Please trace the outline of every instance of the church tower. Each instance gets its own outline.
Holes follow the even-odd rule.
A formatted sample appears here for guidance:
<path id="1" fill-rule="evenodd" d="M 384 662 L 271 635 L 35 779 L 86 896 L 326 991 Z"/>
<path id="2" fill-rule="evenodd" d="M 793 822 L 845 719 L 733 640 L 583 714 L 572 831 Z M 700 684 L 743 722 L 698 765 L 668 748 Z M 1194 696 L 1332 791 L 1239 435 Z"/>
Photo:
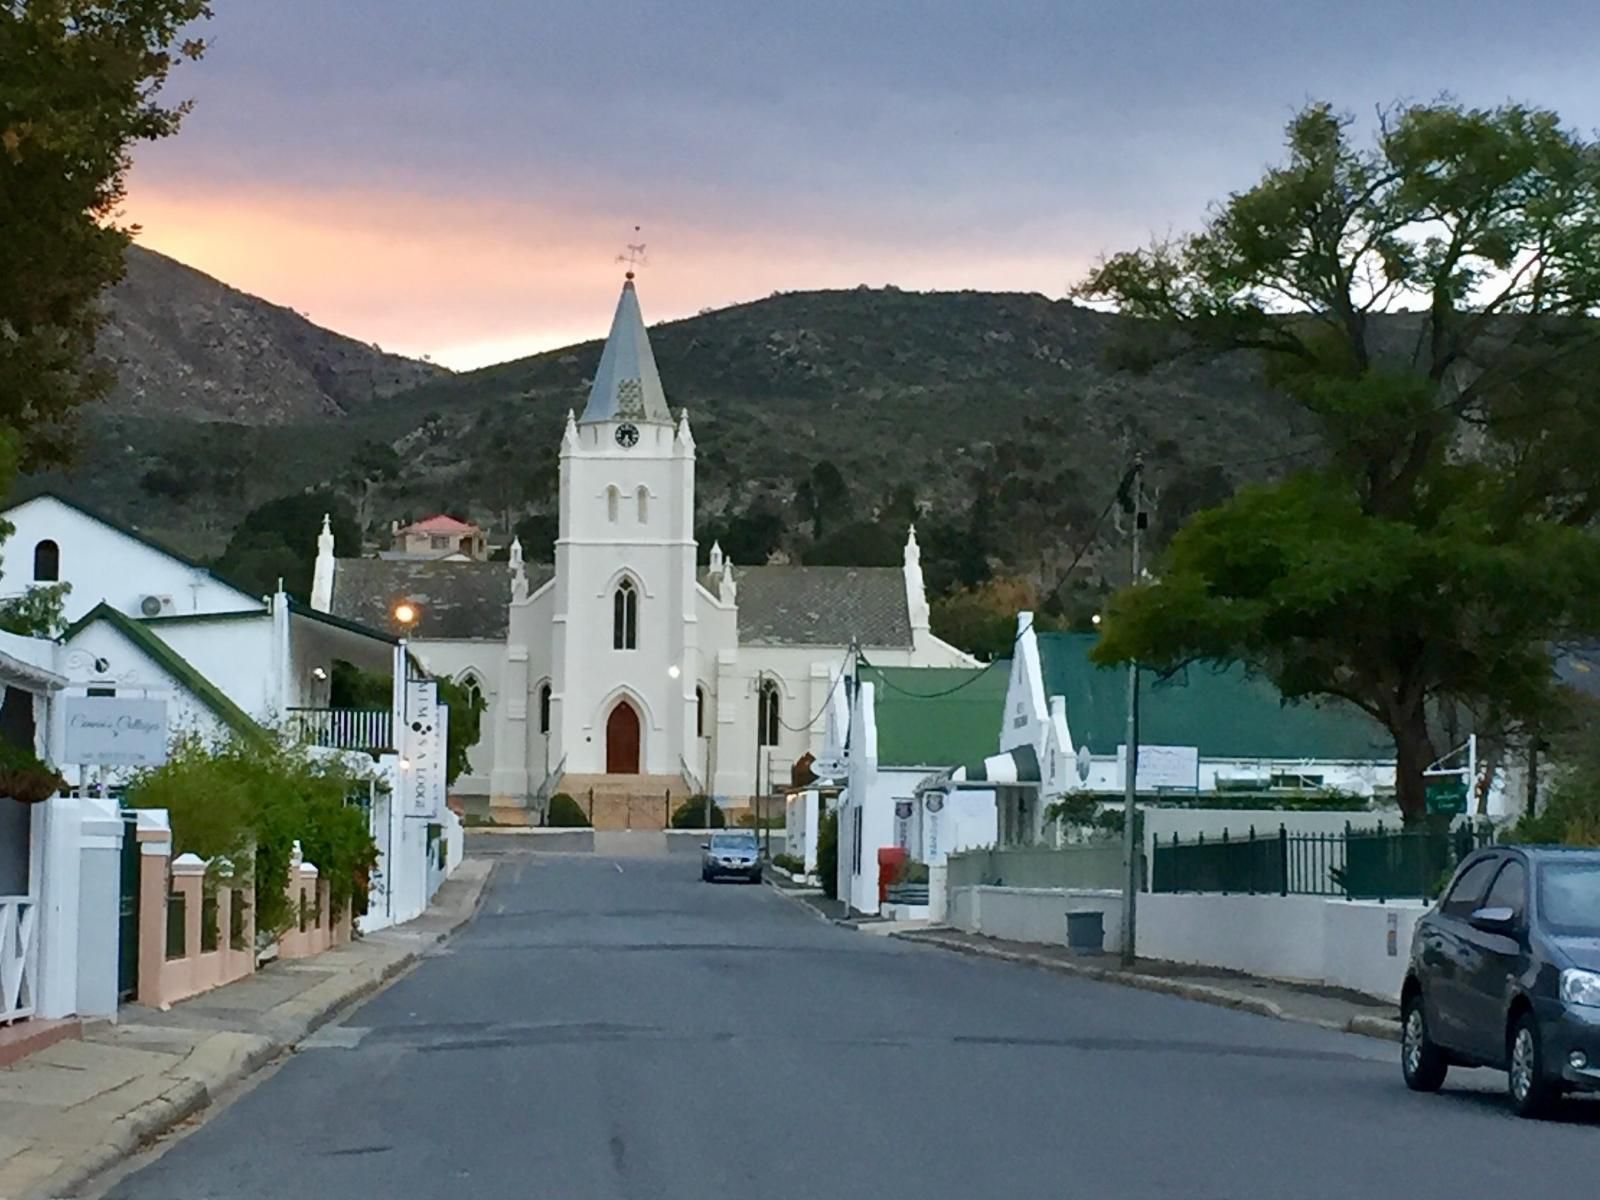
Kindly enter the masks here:
<path id="1" fill-rule="evenodd" d="M 555 549 L 555 591 L 552 616 L 551 705 L 552 762 L 564 761 L 568 775 L 649 775 L 678 777 L 694 755 L 696 631 L 694 508 L 694 444 L 685 412 L 674 420 L 666 400 L 629 271 L 584 411 L 575 418 L 570 412 L 560 448 L 559 534 Z"/>

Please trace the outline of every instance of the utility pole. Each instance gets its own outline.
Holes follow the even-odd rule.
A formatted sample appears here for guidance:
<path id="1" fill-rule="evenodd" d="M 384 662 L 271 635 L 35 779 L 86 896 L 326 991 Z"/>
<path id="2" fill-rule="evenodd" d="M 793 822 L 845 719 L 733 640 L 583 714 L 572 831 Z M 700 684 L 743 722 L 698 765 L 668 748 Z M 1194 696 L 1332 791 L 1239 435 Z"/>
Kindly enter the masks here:
<path id="1" fill-rule="evenodd" d="M 1137 816 L 1137 773 L 1139 742 L 1139 667 L 1136 660 L 1129 663 L 1127 689 L 1126 742 L 1124 758 L 1124 816 L 1123 845 L 1125 870 L 1122 901 L 1121 956 L 1123 966 L 1132 967 L 1136 957 L 1136 908 L 1140 882 L 1140 841 Z M 1137 586 L 1141 573 L 1141 542 L 1146 520 L 1142 491 L 1143 453 L 1136 453 L 1123 497 L 1125 504 L 1131 503 L 1133 517 L 1131 543 L 1131 586 Z"/>

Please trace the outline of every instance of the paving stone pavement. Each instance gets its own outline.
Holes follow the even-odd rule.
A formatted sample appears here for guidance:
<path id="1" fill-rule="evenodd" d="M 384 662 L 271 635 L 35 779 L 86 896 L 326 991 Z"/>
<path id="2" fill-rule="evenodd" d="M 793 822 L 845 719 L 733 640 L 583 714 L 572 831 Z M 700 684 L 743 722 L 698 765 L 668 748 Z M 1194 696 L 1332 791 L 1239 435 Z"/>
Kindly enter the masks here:
<path id="1" fill-rule="evenodd" d="M 0 1200 L 32 1200 L 68 1196 L 94 1176 L 207 1105 L 218 1092 L 294 1046 L 345 1007 L 372 992 L 466 922 L 477 909 L 493 863 L 469 857 L 445 883 L 424 915 L 402 926 L 369 935 L 309 960 L 273 963 L 252 976 L 159 1011 L 135 1005 L 124 1006 L 116 1021 L 86 1024 L 83 1040 L 60 1041 L 0 1071 Z"/>

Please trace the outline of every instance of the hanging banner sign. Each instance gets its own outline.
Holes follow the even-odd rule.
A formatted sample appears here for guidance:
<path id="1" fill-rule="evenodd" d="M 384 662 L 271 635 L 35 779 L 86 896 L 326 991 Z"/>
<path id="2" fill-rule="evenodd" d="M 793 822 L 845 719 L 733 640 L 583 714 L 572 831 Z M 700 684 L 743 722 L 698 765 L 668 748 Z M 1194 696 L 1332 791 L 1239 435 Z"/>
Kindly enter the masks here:
<path id="1" fill-rule="evenodd" d="M 65 736 L 62 761 L 73 765 L 147 766 L 160 765 L 168 759 L 167 710 L 165 701 L 91 696 L 68 696 L 62 699 Z"/>
<path id="2" fill-rule="evenodd" d="M 438 720 L 437 682 L 432 680 L 408 680 L 406 687 L 406 743 L 401 783 L 406 815 L 416 817 L 432 817 L 437 815 L 440 784 L 443 778 L 444 732 Z"/>

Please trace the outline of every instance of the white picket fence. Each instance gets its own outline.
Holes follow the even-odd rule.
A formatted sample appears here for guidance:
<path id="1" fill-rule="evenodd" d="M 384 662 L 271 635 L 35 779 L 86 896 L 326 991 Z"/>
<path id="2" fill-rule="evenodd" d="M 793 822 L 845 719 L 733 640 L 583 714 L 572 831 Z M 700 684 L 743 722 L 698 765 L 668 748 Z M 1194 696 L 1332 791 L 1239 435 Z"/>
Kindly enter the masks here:
<path id="1" fill-rule="evenodd" d="M 35 931 L 38 907 L 32 898 L 20 896 L 0 897 L 0 1025 L 31 1016 L 34 1010 Z"/>

